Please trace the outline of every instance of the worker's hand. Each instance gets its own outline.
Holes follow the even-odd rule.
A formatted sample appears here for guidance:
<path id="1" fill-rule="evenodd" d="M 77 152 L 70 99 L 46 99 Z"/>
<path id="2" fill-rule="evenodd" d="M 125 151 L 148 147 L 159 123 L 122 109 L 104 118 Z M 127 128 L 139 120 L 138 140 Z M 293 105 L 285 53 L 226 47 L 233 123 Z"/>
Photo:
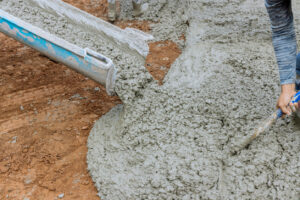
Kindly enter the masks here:
<path id="1" fill-rule="evenodd" d="M 295 88 L 295 84 L 286 84 L 281 86 L 281 93 L 278 99 L 277 106 L 277 108 L 280 108 L 284 114 L 283 117 L 285 117 L 285 115 L 290 115 L 298 109 L 298 103 L 294 104 L 291 104 L 290 102 L 293 97 L 296 93 Z"/>

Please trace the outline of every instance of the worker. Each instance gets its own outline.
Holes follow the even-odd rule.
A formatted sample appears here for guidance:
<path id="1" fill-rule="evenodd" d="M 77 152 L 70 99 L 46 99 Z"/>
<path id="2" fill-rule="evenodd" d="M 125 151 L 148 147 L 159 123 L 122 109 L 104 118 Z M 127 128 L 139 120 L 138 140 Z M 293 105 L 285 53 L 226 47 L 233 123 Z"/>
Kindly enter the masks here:
<path id="1" fill-rule="evenodd" d="M 297 46 L 292 9 L 291 0 L 265 0 L 265 5 L 267 9 L 271 23 L 273 45 L 278 66 L 279 70 L 281 89 L 281 93 L 278 99 L 277 104 L 277 108 L 280 108 L 284 114 L 290 115 L 293 112 L 299 111 L 298 108 L 298 103 L 294 104 L 289 104 L 289 103 L 296 92 L 296 84 L 294 84 L 300 80 L 300 54 L 297 55 Z"/>
<path id="2" fill-rule="evenodd" d="M 133 15 L 136 17 L 141 15 L 147 8 L 147 4 L 142 4 L 142 0 L 132 0 L 133 8 Z M 114 22 L 116 18 L 117 15 L 116 10 L 116 0 L 108 0 L 108 20 L 112 22 Z"/>

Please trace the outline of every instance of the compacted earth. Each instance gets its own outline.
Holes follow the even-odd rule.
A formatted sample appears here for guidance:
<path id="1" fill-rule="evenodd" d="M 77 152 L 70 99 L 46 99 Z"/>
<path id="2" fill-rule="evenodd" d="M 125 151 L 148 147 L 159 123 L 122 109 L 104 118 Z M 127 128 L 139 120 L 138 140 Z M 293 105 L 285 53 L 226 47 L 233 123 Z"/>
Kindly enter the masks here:
<path id="1" fill-rule="evenodd" d="M 73 71 L 63 65 L 50 60 L 38 52 L 4 35 L 0 34 L 0 129 L 0 199 L 32 199 L 86 199 L 90 200 L 99 199 L 96 189 L 88 173 L 86 161 L 87 145 L 87 138 L 94 122 L 116 105 L 122 103 L 118 97 L 111 97 L 107 95 L 104 87 Z M 146 60 L 146 67 L 153 77 L 161 83 L 170 66 L 182 52 L 176 43 L 170 40 L 163 41 L 156 41 L 149 44 L 150 52 Z M 107 2 L 103 0 L 99 1 L 91 0 L 66 0 L 64 1 L 105 20 L 107 12 Z M 114 23 L 122 28 L 133 27 L 147 32 L 151 30 L 149 25 L 155 22 L 131 20 L 120 21 Z"/>

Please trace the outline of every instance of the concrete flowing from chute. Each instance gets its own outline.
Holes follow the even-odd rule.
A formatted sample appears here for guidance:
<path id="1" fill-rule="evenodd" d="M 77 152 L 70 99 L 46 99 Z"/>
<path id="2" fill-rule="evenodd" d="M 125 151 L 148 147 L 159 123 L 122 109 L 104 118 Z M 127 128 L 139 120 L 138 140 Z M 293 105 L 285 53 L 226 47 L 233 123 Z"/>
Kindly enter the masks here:
<path id="1" fill-rule="evenodd" d="M 149 13 L 142 18 L 156 20 L 161 17 L 160 22 L 153 25 L 154 37 L 166 38 L 168 31 L 176 42 L 176 27 L 169 30 L 170 24 L 176 24 L 179 33 L 186 31 L 186 44 L 181 45 L 184 49 L 182 55 L 176 60 L 165 79 L 162 86 L 158 85 L 143 66 L 144 60 L 118 48 L 108 41 L 79 26 L 73 25 L 45 11 L 33 10 L 25 1 L 15 0 L 2 0 L 0 4 L 1 8 L 34 24 L 58 36 L 82 46 L 87 46 L 105 55 L 109 54 L 119 69 L 116 85 L 116 91 L 124 104 L 116 107 L 97 121 L 89 136 L 88 145 L 89 150 L 87 158 L 88 168 L 102 199 L 300 199 L 300 187 L 300 126 L 296 124 L 296 119 L 292 118 L 281 120 L 266 133 L 255 140 L 249 147 L 234 155 L 230 152 L 233 146 L 243 137 L 251 132 L 264 116 L 272 113 L 279 91 L 278 74 L 274 56 L 268 18 L 262 1 L 228 1 L 218 0 L 213 2 L 204 0 L 194 1 L 149 1 Z M 299 17 L 295 11 L 296 24 L 300 26 Z M 127 15 L 124 10 L 121 15 L 124 19 Z M 40 16 L 45 20 L 40 22 Z"/>

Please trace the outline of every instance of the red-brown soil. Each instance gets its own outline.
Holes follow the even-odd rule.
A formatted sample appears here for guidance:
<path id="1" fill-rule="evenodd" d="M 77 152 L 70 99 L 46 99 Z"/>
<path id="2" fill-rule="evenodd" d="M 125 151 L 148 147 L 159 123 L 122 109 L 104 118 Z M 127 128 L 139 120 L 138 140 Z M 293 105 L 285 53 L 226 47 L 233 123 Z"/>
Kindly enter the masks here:
<path id="1" fill-rule="evenodd" d="M 24 200 L 57 199 L 60 194 L 64 194 L 63 199 L 94 200 L 98 199 L 97 192 L 87 171 L 86 157 L 87 149 L 86 145 L 88 134 L 95 121 L 117 104 L 122 103 L 118 98 L 106 95 L 105 88 L 60 64 L 53 62 L 36 51 L 25 46 L 0 33 L 0 145 L 0 199 Z M 155 78 L 161 82 L 171 65 L 181 52 L 175 43 L 171 41 L 162 41 L 149 44 L 150 48 L 150 54 L 146 60 L 147 68 Z M 106 1 L 84 0 L 64 0 L 96 16 L 106 19 L 107 5 Z M 120 21 L 115 23 L 123 28 L 128 26 L 138 28 L 144 31 L 150 31 L 149 22 L 130 21 L 124 22 Z"/>
<path id="2" fill-rule="evenodd" d="M 157 42 L 149 43 L 150 53 L 147 57 L 146 60 L 146 67 L 148 70 L 156 80 L 158 80 L 161 85 L 162 81 L 170 68 L 172 64 L 181 53 L 181 51 L 178 46 L 174 42 L 170 41 L 161 41 Z"/>

